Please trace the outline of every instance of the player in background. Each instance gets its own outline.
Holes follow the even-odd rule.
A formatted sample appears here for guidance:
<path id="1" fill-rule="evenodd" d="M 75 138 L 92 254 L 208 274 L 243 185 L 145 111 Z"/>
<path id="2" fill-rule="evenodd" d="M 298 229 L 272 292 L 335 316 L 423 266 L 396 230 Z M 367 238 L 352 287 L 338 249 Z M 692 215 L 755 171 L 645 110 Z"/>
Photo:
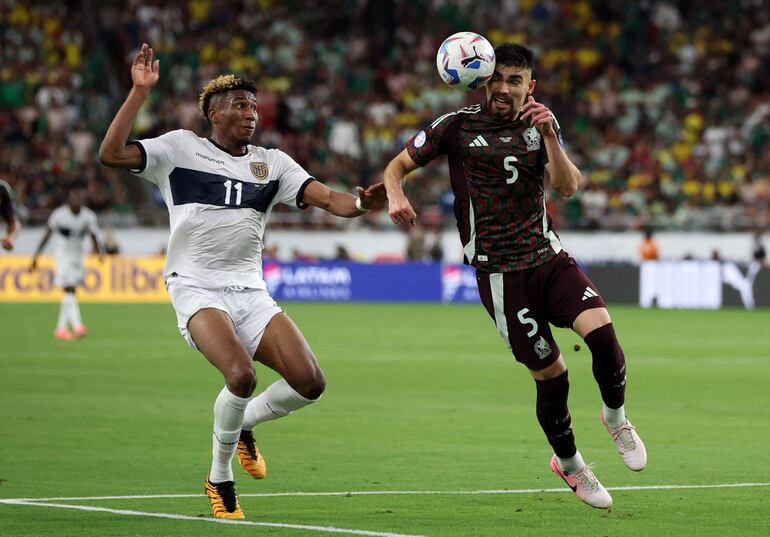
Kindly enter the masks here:
<path id="1" fill-rule="evenodd" d="M 213 130 L 209 139 L 186 130 L 171 131 L 156 138 L 126 143 L 136 114 L 159 79 L 159 60 L 153 61 L 153 50 L 144 43 L 131 68 L 133 88 L 110 126 L 100 148 L 101 162 L 108 166 L 125 168 L 158 186 L 169 209 L 171 230 L 165 272 L 166 284 L 177 315 L 179 329 L 191 347 L 196 348 L 223 374 L 225 385 L 214 402 L 213 461 L 205 485 L 215 518 L 244 518 L 237 500 L 231 462 L 237 448 L 240 463 L 253 478 L 264 478 L 266 471 L 264 459 L 255 445 L 252 429 L 259 423 L 280 418 L 317 401 L 325 389 L 326 381 L 311 349 L 298 328 L 269 295 L 262 274 L 261 254 L 267 217 L 275 204 L 282 203 L 302 208 L 313 205 L 340 217 L 357 217 L 372 209 L 384 207 L 386 197 L 382 183 L 358 191 L 359 197 L 334 191 L 317 181 L 285 153 L 276 149 L 264 149 L 250 144 L 258 122 L 256 85 L 233 75 L 218 76 L 204 87 L 199 98 L 200 113 Z M 276 371 L 282 378 L 251 399 L 257 383 L 254 359 Z"/>
<path id="2" fill-rule="evenodd" d="M 93 249 L 98 253 L 100 262 L 103 262 L 103 254 L 98 236 L 99 232 L 96 214 L 85 206 L 86 193 L 83 185 L 75 183 L 68 187 L 67 203 L 54 210 L 48 220 L 47 229 L 36 250 L 31 263 L 31 271 L 36 270 L 38 258 L 51 237 L 55 235 L 56 284 L 63 289 L 60 311 L 54 335 L 57 339 L 68 340 L 84 337 L 88 331 L 82 321 L 76 294 L 77 287 L 82 284 L 84 273 L 84 238 L 88 235 L 92 239 Z"/>
<path id="3" fill-rule="evenodd" d="M 20 223 L 17 217 L 13 202 L 13 195 L 11 187 L 7 182 L 0 180 L 0 216 L 6 223 L 6 235 L 0 239 L 0 244 L 4 250 L 11 251 L 14 246 L 14 240 L 21 227 Z"/>
<path id="4" fill-rule="evenodd" d="M 536 416 L 555 453 L 550 464 L 553 471 L 564 479 L 581 500 L 596 508 L 608 508 L 613 500 L 577 451 L 567 404 L 568 371 L 548 324 L 571 328 L 585 340 L 593 356 L 593 372 L 604 402 L 601 417 L 627 466 L 633 470 L 644 469 L 647 451 L 624 412 L 626 368 L 623 354 L 604 303 L 593 284 L 562 247 L 545 209 L 544 181 L 563 196 L 570 196 L 578 190 L 580 173 L 563 150 L 558 123 L 552 113 L 532 96 L 537 82 L 532 78 L 533 52 L 519 44 L 505 44 L 496 48 L 496 69 L 486 88 L 486 102 L 441 116 L 409 141 L 406 148 L 389 163 L 383 177 L 389 200 L 389 214 L 394 224 L 415 224 L 416 214 L 401 188 L 407 174 L 441 155 L 448 155 L 451 183 L 455 196 L 454 209 L 466 262 L 475 267 L 480 297 L 506 344 L 530 371 L 536 383 Z"/>

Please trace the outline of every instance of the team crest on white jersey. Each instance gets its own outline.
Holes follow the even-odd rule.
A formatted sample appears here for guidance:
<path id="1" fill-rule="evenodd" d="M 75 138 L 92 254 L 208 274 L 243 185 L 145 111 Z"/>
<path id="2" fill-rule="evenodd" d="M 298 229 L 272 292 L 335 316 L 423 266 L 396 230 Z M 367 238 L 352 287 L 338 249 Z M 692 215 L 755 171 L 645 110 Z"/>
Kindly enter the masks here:
<path id="1" fill-rule="evenodd" d="M 546 341 L 542 335 L 535 344 L 534 349 L 538 355 L 540 359 L 546 358 L 552 351 L 547 341 Z"/>
<path id="2" fill-rule="evenodd" d="M 541 146 L 541 135 L 535 127 L 530 127 L 524 131 L 522 135 L 527 145 L 527 151 L 539 150 Z"/>
<path id="3" fill-rule="evenodd" d="M 250 169 L 252 173 L 256 179 L 261 180 L 265 179 L 268 175 L 268 168 L 267 163 L 263 162 L 250 162 Z"/>

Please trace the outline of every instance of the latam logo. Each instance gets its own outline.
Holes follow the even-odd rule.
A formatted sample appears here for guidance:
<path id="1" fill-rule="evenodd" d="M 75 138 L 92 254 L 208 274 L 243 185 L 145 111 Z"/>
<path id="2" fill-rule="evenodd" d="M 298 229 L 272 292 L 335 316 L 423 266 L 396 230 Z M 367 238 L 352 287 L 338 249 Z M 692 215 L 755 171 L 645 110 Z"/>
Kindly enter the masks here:
<path id="1" fill-rule="evenodd" d="M 479 302 L 479 298 L 476 280 L 475 272 L 472 267 L 464 265 L 447 265 L 442 268 L 442 302 Z"/>
<path id="2" fill-rule="evenodd" d="M 352 293 L 352 278 L 350 270 L 345 267 L 310 265 L 280 265 L 276 263 L 267 263 L 263 268 L 263 278 L 271 295 L 276 299 L 301 300 L 350 300 Z"/>

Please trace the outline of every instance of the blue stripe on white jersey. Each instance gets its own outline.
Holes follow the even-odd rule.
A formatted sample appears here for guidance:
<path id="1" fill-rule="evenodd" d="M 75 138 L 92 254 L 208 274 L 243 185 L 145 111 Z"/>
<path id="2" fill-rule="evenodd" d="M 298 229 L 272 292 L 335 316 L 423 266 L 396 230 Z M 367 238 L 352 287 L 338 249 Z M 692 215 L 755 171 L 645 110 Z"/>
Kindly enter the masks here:
<path id="1" fill-rule="evenodd" d="M 219 207 L 242 208 L 250 208 L 262 213 L 266 212 L 278 191 L 279 185 L 277 180 L 272 180 L 266 183 L 256 183 L 240 181 L 225 175 L 216 174 L 187 168 L 177 167 L 168 175 L 173 199 L 173 204 L 177 206 L 186 204 L 195 203 Z"/>

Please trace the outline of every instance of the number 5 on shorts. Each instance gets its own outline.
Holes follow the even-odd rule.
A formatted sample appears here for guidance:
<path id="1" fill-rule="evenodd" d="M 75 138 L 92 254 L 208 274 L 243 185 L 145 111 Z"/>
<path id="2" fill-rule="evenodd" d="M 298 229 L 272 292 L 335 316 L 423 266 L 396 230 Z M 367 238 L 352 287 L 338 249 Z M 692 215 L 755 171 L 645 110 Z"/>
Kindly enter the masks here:
<path id="1" fill-rule="evenodd" d="M 532 327 L 528 332 L 526 336 L 530 337 L 534 336 L 537 332 L 538 328 L 538 324 L 534 319 L 525 317 L 530 310 L 527 308 L 523 308 L 517 312 L 517 317 L 520 323 L 526 326 L 528 325 Z"/>

